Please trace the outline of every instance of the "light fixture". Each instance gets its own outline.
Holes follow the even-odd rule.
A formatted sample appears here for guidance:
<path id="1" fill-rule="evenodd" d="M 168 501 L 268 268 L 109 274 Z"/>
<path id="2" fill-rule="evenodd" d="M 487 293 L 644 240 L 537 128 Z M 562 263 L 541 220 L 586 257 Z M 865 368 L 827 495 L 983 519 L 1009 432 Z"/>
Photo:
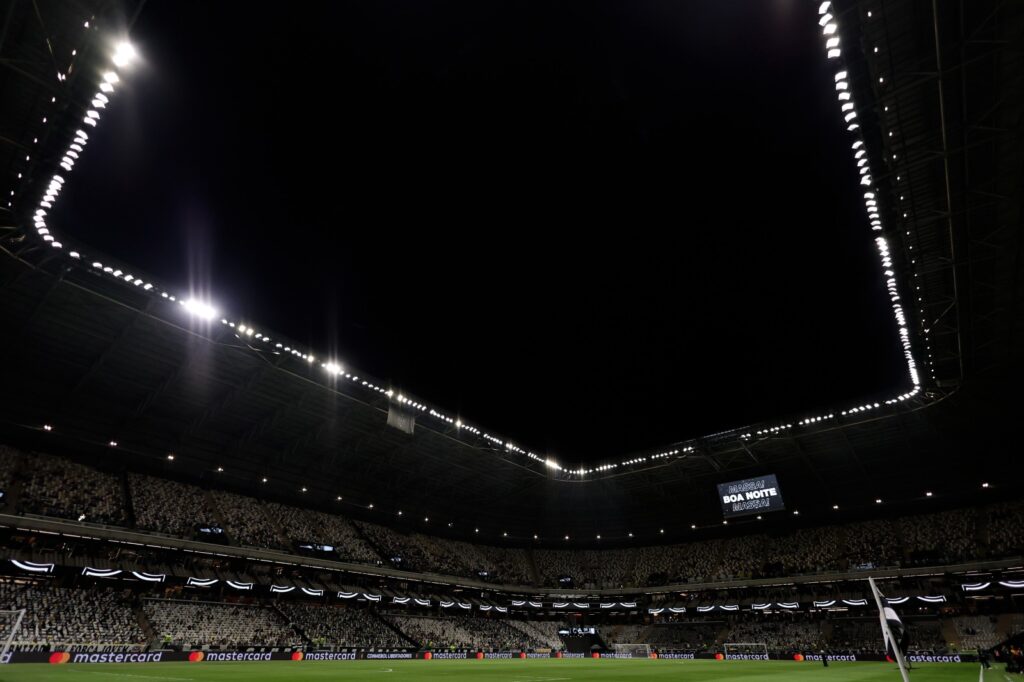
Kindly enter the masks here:
<path id="1" fill-rule="evenodd" d="M 167 458 L 169 461 L 173 461 L 175 459 L 175 455 L 173 453 L 169 453 L 167 456 Z"/>
<path id="2" fill-rule="evenodd" d="M 932 497 L 933 495 L 934 494 L 930 491 L 928 491 L 925 493 L 926 497 Z"/>
<path id="3" fill-rule="evenodd" d="M 44 424 L 43 427 L 44 430 L 48 432 L 52 431 L 53 429 L 52 425 L 48 424 Z"/>
<path id="4" fill-rule="evenodd" d="M 118 441 L 112 440 L 107 444 L 111 447 L 117 447 L 118 443 L 116 442 Z"/>
<path id="5" fill-rule="evenodd" d="M 112 57 L 112 61 L 116 66 L 121 67 L 126 66 L 136 59 L 137 53 L 133 45 L 125 40 L 116 45 L 115 51 Z"/>
<path id="6" fill-rule="evenodd" d="M 182 302 L 183 307 L 191 314 L 206 321 L 210 321 L 218 316 L 216 309 L 207 303 L 190 298 Z"/>

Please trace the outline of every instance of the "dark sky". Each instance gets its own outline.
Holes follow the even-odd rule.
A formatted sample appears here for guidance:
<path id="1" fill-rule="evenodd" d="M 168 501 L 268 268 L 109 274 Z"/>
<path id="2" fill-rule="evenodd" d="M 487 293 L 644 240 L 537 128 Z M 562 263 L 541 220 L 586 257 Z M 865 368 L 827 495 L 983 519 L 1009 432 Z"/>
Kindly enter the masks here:
<path id="1" fill-rule="evenodd" d="M 149 0 L 132 36 L 145 60 L 107 111 L 62 202 L 58 221 L 80 239 L 180 289 L 203 286 L 223 310 L 322 351 L 335 348 L 340 360 L 564 463 L 601 460 L 762 419 L 843 403 L 903 385 L 905 373 L 816 22 L 815 3 L 792 0 L 706 0 L 686 2 L 440 2 L 423 0 L 262 4 Z"/>

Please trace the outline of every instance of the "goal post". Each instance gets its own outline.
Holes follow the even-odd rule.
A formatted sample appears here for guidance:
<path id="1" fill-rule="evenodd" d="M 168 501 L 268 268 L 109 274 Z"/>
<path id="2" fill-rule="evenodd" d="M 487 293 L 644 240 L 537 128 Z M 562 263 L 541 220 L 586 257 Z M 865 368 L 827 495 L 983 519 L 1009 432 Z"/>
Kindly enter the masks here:
<path id="1" fill-rule="evenodd" d="M 617 658 L 650 658 L 651 654 L 651 649 L 650 644 L 638 643 L 615 643 L 612 646 Z"/>
<path id="2" fill-rule="evenodd" d="M 766 642 L 725 642 L 723 645 L 725 658 L 735 660 L 768 660 L 768 650 Z"/>
<path id="3" fill-rule="evenodd" d="M 21 626 L 22 621 L 25 615 L 25 609 L 19 610 L 0 610 L 0 637 L 2 637 L 2 649 L 0 649 L 0 663 L 5 662 L 8 656 L 10 648 Z"/>

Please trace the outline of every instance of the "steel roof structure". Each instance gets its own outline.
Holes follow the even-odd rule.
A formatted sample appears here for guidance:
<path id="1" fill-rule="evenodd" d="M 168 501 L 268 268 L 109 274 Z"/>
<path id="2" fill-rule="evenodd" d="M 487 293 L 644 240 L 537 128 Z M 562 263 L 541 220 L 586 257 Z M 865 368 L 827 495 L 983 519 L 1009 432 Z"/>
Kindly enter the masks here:
<path id="1" fill-rule="evenodd" d="M 888 395 L 854 397 L 849 406 L 818 406 L 810 395 L 807 415 L 765 415 L 772 420 L 665 446 L 672 456 L 626 455 L 627 463 L 589 476 L 569 476 L 495 438 L 428 416 L 425 402 L 398 403 L 381 382 L 335 379 L 279 338 L 270 343 L 232 324 L 199 321 L 154 288 L 103 272 L 132 273 L 132 268 L 61 235 L 61 249 L 32 229 L 34 211 L 81 119 L 107 55 L 102 27 L 127 26 L 137 6 L 113 2 L 11 3 L 0 22 L 0 172 L 3 176 L 0 222 L 0 351 L 4 359 L 1 427 L 8 439 L 46 451 L 67 453 L 110 468 L 131 467 L 398 525 L 398 509 L 406 527 L 494 542 L 539 542 L 561 546 L 620 542 L 678 540 L 720 525 L 713 483 L 764 473 L 778 474 L 789 508 L 804 514 L 785 523 L 822 521 L 833 507 L 870 509 L 875 499 L 912 502 L 929 489 L 955 497 L 1011 466 L 1020 399 L 1013 394 L 1021 372 L 1021 192 L 1024 161 L 1024 3 L 993 0 L 930 3 L 911 0 L 825 3 L 835 22 L 890 254 L 921 379 L 921 392 L 899 402 Z M 389 425 L 389 414 L 416 421 L 412 434 Z"/>

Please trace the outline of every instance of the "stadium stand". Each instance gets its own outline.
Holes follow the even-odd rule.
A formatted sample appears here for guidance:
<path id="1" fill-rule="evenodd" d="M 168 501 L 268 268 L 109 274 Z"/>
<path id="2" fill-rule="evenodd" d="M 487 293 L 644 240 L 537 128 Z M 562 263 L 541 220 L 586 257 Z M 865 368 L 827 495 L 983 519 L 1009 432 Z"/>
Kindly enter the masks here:
<path id="1" fill-rule="evenodd" d="M 391 564 L 404 569 L 480 579 L 495 583 L 533 585 L 532 559 L 542 586 L 559 587 L 565 575 L 580 589 L 602 589 L 784 576 L 875 567 L 932 565 L 1020 555 L 1019 529 L 1024 521 L 1024 502 L 1005 502 L 974 509 L 945 511 L 890 520 L 874 520 L 800 530 L 799 537 L 760 534 L 679 544 L 603 550 L 524 549 L 476 544 L 417 533 L 404 533 L 380 524 L 351 520 L 339 515 L 270 502 L 219 490 L 206 491 L 198 487 L 148 475 L 128 473 L 128 490 L 137 528 L 190 538 L 199 524 L 220 522 L 235 544 L 292 551 L 296 542 L 330 544 L 341 559 L 370 565 Z M 32 470 L 15 475 L 19 452 L 6 447 L 0 451 L 0 476 L 22 484 L 17 508 L 24 513 L 127 526 L 122 486 L 118 477 L 59 457 L 34 455 Z"/>
<path id="2" fill-rule="evenodd" d="M 174 646 L 185 648 L 217 647 L 226 648 L 263 646 L 280 647 L 299 646 L 305 643 L 302 637 L 296 633 L 279 613 L 265 606 L 147 599 L 143 603 L 145 613 L 159 639 Z"/>
<path id="3" fill-rule="evenodd" d="M 84 520 L 94 523 L 117 525 L 126 525 L 121 484 L 117 476 L 101 472 L 94 468 L 51 456 L 32 453 L 32 467 L 25 467 L 22 472 L 21 506 L 25 511 L 53 517 Z"/>
<path id="4" fill-rule="evenodd" d="M 358 533 L 348 519 L 332 514 L 315 511 L 310 512 L 311 522 L 315 527 L 319 526 L 323 530 L 322 534 L 326 539 L 326 543 L 334 546 L 341 559 L 357 563 L 376 564 L 381 563 L 381 558 L 374 550 Z"/>
<path id="5" fill-rule="evenodd" d="M 560 626 L 557 622 L 545 621 L 514 620 L 510 621 L 511 625 L 524 633 L 527 637 L 527 641 L 535 648 L 548 648 L 555 650 L 562 648 L 563 644 L 558 632 Z"/>
<path id="6" fill-rule="evenodd" d="M 414 642 L 403 637 L 373 612 L 342 607 L 283 602 L 278 606 L 294 627 L 303 632 L 310 641 L 318 647 L 343 648 L 355 647 L 378 648 L 397 648 L 410 646 Z"/>
<path id="7" fill-rule="evenodd" d="M 748 619 L 734 623 L 729 629 L 727 641 L 765 643 L 769 651 L 779 652 L 798 651 L 813 651 L 821 648 L 821 636 L 818 622 L 801 620 L 763 619 L 756 620 Z"/>
<path id="8" fill-rule="evenodd" d="M 205 492 L 200 488 L 168 480 L 131 473 L 128 478 L 132 505 L 135 518 L 136 527 L 183 537 L 191 537 L 194 533 L 197 525 L 216 522 L 212 511 L 207 503 Z"/>
<path id="9" fill-rule="evenodd" d="M 107 649 L 137 649 L 145 643 L 145 636 L 129 602 L 130 595 L 121 594 L 111 589 L 75 589 L 0 581 L 0 603 L 6 609 L 25 609 L 26 615 L 12 645 L 17 649 L 28 650 L 42 646 L 51 647 L 59 646 L 68 650 L 83 651 L 100 648 Z"/>
<path id="10" fill-rule="evenodd" d="M 973 650 L 979 648 L 989 648 L 1000 642 L 1003 638 L 998 632 L 996 619 L 988 616 L 963 616 L 952 619 L 960 642 L 959 647 L 964 650 Z"/>
<path id="11" fill-rule="evenodd" d="M 523 628 L 520 623 L 514 621 L 480 618 L 459 617 L 443 618 L 391 615 L 386 617 L 392 624 L 421 646 L 438 649 L 463 648 L 490 650 L 510 650 L 548 648 L 553 640 L 548 630 L 538 634 L 535 628 Z"/>
<path id="12" fill-rule="evenodd" d="M 280 537 L 277 530 L 267 517 L 259 501 L 254 498 L 216 490 L 213 495 L 219 516 L 223 521 L 225 530 L 234 541 L 240 544 L 263 548 L 280 549 L 289 549 Z"/>
<path id="13" fill-rule="evenodd" d="M 721 638 L 720 633 L 726 629 L 725 623 L 692 621 L 692 622 L 665 623 L 655 625 L 646 632 L 647 641 L 634 643 L 647 643 L 659 648 L 704 651 L 710 650 Z"/>

